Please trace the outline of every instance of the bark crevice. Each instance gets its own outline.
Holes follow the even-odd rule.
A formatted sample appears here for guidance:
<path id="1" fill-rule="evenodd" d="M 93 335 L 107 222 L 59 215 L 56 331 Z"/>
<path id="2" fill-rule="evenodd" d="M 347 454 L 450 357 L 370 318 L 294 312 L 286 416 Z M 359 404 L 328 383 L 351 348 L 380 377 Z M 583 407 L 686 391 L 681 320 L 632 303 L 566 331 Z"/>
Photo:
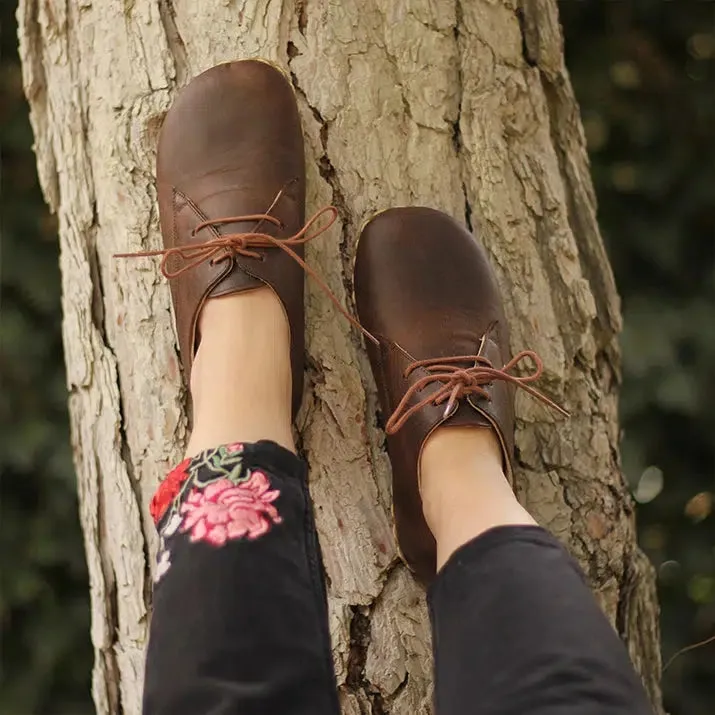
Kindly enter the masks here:
<path id="1" fill-rule="evenodd" d="M 57 212 L 60 199 L 58 174 L 55 154 L 52 147 L 51 134 L 49 127 L 51 120 L 48 110 L 48 100 L 46 74 L 44 66 L 45 58 L 45 44 L 39 18 L 39 0 L 22 0 L 18 5 L 16 13 L 25 92 L 30 108 L 30 118 L 33 129 L 35 141 L 34 147 L 38 162 L 38 176 L 42 191 L 49 208 L 53 214 Z"/>
<path id="2" fill-rule="evenodd" d="M 463 70 L 460 47 L 461 40 L 462 8 L 462 0 L 455 0 L 455 23 L 453 33 L 459 55 L 458 60 L 458 95 L 457 99 L 458 115 L 452 126 L 453 145 L 456 156 L 460 157 L 464 150 L 461 124 L 462 116 L 464 87 L 463 76 Z M 475 231 L 472 221 L 472 209 L 464 173 L 465 167 L 460 161 L 461 184 L 464 201 L 464 223 L 470 231 Z"/>
<path id="3" fill-rule="evenodd" d="M 120 694 L 120 670 L 115 651 L 119 621 L 119 609 L 116 582 L 116 575 L 112 565 L 106 554 L 102 553 L 101 558 L 105 596 L 104 603 L 106 609 L 104 614 L 93 613 L 93 618 L 102 617 L 106 625 L 105 632 L 110 634 L 109 641 L 100 645 L 96 654 L 95 670 L 100 667 L 104 676 L 101 680 L 101 684 L 105 689 L 106 700 L 108 707 L 107 713 L 123 715 L 123 710 Z M 98 498 L 98 507 L 97 522 L 100 539 L 111 539 L 112 535 L 107 527 L 106 510 L 106 496 L 101 477 L 97 480 Z M 100 465 L 96 464 L 96 474 L 102 474 Z M 96 702 L 99 711 L 99 715 L 104 715 L 99 702 Z M 97 688 L 97 677 L 94 681 Z M 97 694 L 93 693 L 96 701 Z"/>
<path id="4" fill-rule="evenodd" d="M 352 617 L 350 624 L 350 646 L 347 667 L 347 677 L 345 683 L 351 694 L 357 694 L 360 702 L 370 708 L 364 715 L 385 715 L 390 712 L 388 702 L 374 685 L 370 682 L 365 673 L 369 647 L 371 640 L 371 630 L 370 609 L 359 606 L 351 606 Z M 397 692 L 405 686 L 408 675 L 404 680 Z"/>
<path id="5" fill-rule="evenodd" d="M 291 76 L 296 93 L 303 98 L 320 128 L 319 135 L 322 153 L 317 159 L 319 174 L 329 187 L 332 193 L 332 204 L 338 209 L 341 225 L 341 237 L 339 247 L 339 253 L 343 267 L 341 274 L 343 287 L 348 301 L 352 302 L 352 260 L 350 253 L 351 238 L 354 228 L 351 218 L 352 214 L 350 207 L 339 181 L 337 173 L 329 155 L 329 123 L 321 114 L 318 108 L 311 104 L 305 91 L 301 88 L 299 79 L 295 72 L 291 72 Z M 291 48 L 296 48 L 293 43 L 288 42 L 288 57 L 292 55 Z"/>
<path id="6" fill-rule="evenodd" d="M 169 49 L 174 60 L 175 78 L 176 84 L 180 87 L 185 85 L 190 77 L 190 69 L 187 51 L 184 41 L 179 31 L 176 21 L 176 12 L 174 4 L 174 0 L 159 0 L 158 7 L 159 13 Z"/>

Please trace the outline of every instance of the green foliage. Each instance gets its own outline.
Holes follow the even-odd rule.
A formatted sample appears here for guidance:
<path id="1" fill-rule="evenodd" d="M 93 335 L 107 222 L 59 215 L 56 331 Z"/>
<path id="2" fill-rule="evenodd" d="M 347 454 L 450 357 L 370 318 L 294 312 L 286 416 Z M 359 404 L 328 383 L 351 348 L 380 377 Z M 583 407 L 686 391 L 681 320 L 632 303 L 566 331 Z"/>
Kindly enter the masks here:
<path id="1" fill-rule="evenodd" d="M 26 102 L 23 97 L 13 29 L 3 32 L 0 70 L 1 154 L 3 175 L 1 201 L 3 247 L 0 336 L 0 381 L 3 389 L 0 404 L 0 550 L 2 554 L 2 580 L 0 584 L 0 625 L 2 636 L 0 671 L 0 711 L 5 715 L 80 715 L 92 713 L 90 693 L 91 650 L 89 636 L 88 583 L 77 510 L 76 487 L 70 455 L 66 395 L 62 361 L 60 289 L 56 227 L 48 215 L 38 188 Z M 12 3 L 5 3 L 1 9 L 4 28 L 13 27 Z"/>
<path id="2" fill-rule="evenodd" d="M 567 43 L 567 60 L 581 105 L 600 205 L 600 217 L 622 298 L 625 318 L 622 410 L 624 467 L 638 500 L 641 541 L 657 568 L 663 615 L 663 651 L 666 659 L 678 649 L 715 634 L 715 518 L 712 514 L 715 489 L 715 412 L 709 405 L 715 386 L 715 269 L 715 19 L 711 3 L 564 1 L 561 7 Z M 0 80 L 2 123 L 2 222 L 3 250 L 0 376 L 3 398 L 0 402 L 0 551 L 3 555 L 0 597 L 1 657 L 0 712 L 7 715 L 81 715 L 91 713 L 88 589 L 70 455 L 62 358 L 56 226 L 48 216 L 37 185 L 26 106 L 22 97 L 14 33 L 13 3 L 4 3 Z M 683 654 L 665 674 L 666 704 L 672 715 L 711 715 L 715 710 L 715 644 Z"/>
<path id="3" fill-rule="evenodd" d="M 715 14 L 711 3 L 645 2 L 618 3 L 593 1 L 561 3 L 566 40 L 567 61 L 581 106 L 600 207 L 600 220 L 623 302 L 624 319 L 621 418 L 624 434 L 622 452 L 625 471 L 641 503 L 637 512 L 641 543 L 657 568 L 662 614 L 664 660 L 681 648 L 715 635 L 715 518 L 712 513 L 715 490 L 715 413 L 711 401 L 715 393 L 715 70 Z M 715 710 L 715 643 L 691 651 L 676 659 L 664 676 L 666 706 L 672 715 L 711 715 Z"/>

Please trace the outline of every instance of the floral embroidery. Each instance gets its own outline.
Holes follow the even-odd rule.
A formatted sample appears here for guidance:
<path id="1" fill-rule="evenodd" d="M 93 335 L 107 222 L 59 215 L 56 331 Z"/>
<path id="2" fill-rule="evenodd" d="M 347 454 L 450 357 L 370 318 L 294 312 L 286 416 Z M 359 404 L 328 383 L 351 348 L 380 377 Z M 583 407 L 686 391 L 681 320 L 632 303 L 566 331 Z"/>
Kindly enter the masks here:
<path id="1" fill-rule="evenodd" d="M 247 480 L 236 485 L 228 479 L 221 479 L 208 485 L 203 489 L 193 489 L 180 511 L 187 516 L 181 527 L 182 533 L 191 530 L 190 541 L 206 541 L 217 546 L 222 545 L 228 540 L 245 536 L 250 539 L 255 539 L 268 531 L 273 523 L 281 523 L 281 518 L 272 502 L 279 496 L 279 490 L 270 490 L 270 484 L 265 474 L 255 470 Z"/>
<path id="2" fill-rule="evenodd" d="M 280 496 L 280 490 L 272 489 L 268 476 L 260 470 L 249 470 L 243 463 L 243 443 L 233 443 L 205 451 L 192 459 L 186 459 L 168 474 L 151 501 L 150 512 L 159 530 L 160 544 L 154 580 L 158 582 L 167 572 L 171 565 L 170 540 L 177 532 L 188 533 L 190 542 L 202 541 L 218 547 L 233 539 L 245 538 L 253 540 L 268 532 L 274 524 L 282 523 L 282 519 L 273 503 Z"/>
<path id="3" fill-rule="evenodd" d="M 158 524 L 180 491 L 183 484 L 189 477 L 188 468 L 192 459 L 185 459 L 167 475 L 160 485 L 152 499 L 150 505 L 150 513 L 155 523 Z"/>

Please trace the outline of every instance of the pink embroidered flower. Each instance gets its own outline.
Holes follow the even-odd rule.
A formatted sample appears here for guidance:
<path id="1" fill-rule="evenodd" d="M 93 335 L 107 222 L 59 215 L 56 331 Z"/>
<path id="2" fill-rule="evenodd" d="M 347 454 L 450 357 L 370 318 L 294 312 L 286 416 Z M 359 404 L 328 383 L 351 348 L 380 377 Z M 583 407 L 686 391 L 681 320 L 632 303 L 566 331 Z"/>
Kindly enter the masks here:
<path id="1" fill-rule="evenodd" d="M 149 506 L 150 513 L 155 523 L 158 524 L 168 508 L 180 491 L 184 481 L 189 477 L 188 468 L 192 460 L 189 458 L 183 461 L 167 474 L 166 478 L 162 481 L 152 499 Z"/>
<path id="2" fill-rule="evenodd" d="M 242 452 L 244 447 L 243 443 L 237 442 L 226 445 L 226 450 L 230 453 L 235 453 Z"/>
<path id="3" fill-rule="evenodd" d="M 263 472 L 254 471 L 246 481 L 236 484 L 225 478 L 213 482 L 202 489 L 193 489 L 179 511 L 186 516 L 181 529 L 184 533 L 191 530 L 190 541 L 205 541 L 217 546 L 223 545 L 227 540 L 245 537 L 255 539 L 269 531 L 272 525 L 282 521 L 273 503 L 280 494 L 279 490 L 271 490 L 269 480 Z"/>

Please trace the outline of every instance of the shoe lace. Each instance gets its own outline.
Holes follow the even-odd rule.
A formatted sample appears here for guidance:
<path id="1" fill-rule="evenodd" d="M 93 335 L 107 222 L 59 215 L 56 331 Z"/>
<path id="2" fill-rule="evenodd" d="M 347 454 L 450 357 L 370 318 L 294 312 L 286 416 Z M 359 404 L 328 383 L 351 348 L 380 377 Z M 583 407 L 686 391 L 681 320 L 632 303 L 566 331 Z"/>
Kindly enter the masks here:
<path id="1" fill-rule="evenodd" d="M 192 231 L 192 236 L 207 228 L 233 223 L 257 221 L 252 232 L 226 234 L 200 244 L 167 248 L 156 250 L 114 254 L 115 258 L 161 257 L 160 270 L 167 279 L 174 279 L 207 261 L 213 265 L 232 259 L 237 255 L 263 261 L 265 257 L 258 249 L 278 248 L 286 253 L 316 282 L 340 313 L 369 340 L 378 346 L 380 341 L 343 307 L 339 300 L 318 273 L 297 254 L 294 247 L 307 243 L 327 231 L 337 221 L 338 209 L 330 204 L 316 212 L 298 232 L 286 238 L 278 238 L 258 230 L 265 222 L 282 229 L 285 225 L 271 213 L 285 191 L 289 182 L 278 193 L 265 213 L 210 219 L 200 223 Z M 437 406 L 447 401 L 444 414 L 447 418 L 457 401 L 468 395 L 477 395 L 489 400 L 490 396 L 485 386 L 496 380 L 510 382 L 567 417 L 569 412 L 528 384 L 539 378 L 543 371 L 543 363 L 536 353 L 529 349 L 519 353 L 501 368 L 495 368 L 484 355 L 473 355 L 446 357 L 413 361 L 404 372 L 405 379 L 417 368 L 424 368 L 428 374 L 411 384 L 387 422 L 385 430 L 388 435 L 396 434 L 413 414 L 429 404 Z M 433 382 L 442 383 L 437 391 L 408 408 L 408 404 L 417 392 Z M 511 370 L 528 357 L 535 363 L 534 372 L 526 375 L 512 375 Z M 168 263 L 177 256 L 181 262 L 177 269 L 171 270 Z M 328 221 L 311 232 L 314 226 L 326 215 L 330 215 Z M 484 341 L 492 329 L 493 325 L 485 332 Z M 472 363 L 471 367 L 463 367 L 465 363 Z"/>
<path id="2" fill-rule="evenodd" d="M 279 219 L 270 214 L 291 182 L 288 182 L 278 193 L 265 213 L 205 220 L 193 228 L 192 235 L 197 235 L 201 230 L 226 224 L 256 221 L 256 225 L 251 232 L 226 234 L 200 244 L 185 246 L 178 246 L 155 250 L 114 254 L 114 258 L 133 258 L 161 256 L 160 271 L 169 280 L 174 279 L 208 261 L 211 266 L 241 256 L 262 261 L 266 258 L 258 249 L 278 248 L 288 254 L 323 291 L 342 315 L 355 327 L 374 343 L 379 344 L 378 340 L 357 321 L 341 304 L 339 300 L 318 273 L 297 254 L 294 248 L 316 238 L 328 230 L 337 221 L 338 209 L 330 204 L 316 212 L 298 232 L 286 238 L 278 238 L 258 230 L 265 222 L 281 229 L 285 227 Z M 168 263 L 175 258 L 181 259 L 179 267 L 171 270 Z M 314 226 L 326 215 L 330 215 L 328 221 L 311 232 Z"/>
<path id="3" fill-rule="evenodd" d="M 425 369 L 428 373 L 410 385 L 400 402 L 386 423 L 385 431 L 389 435 L 396 434 L 413 414 L 430 404 L 438 406 L 447 401 L 444 413 L 444 419 L 449 416 L 455 404 L 465 396 L 476 395 L 487 400 L 491 399 L 485 386 L 497 380 L 511 383 L 524 390 L 537 399 L 567 417 L 569 413 L 555 402 L 528 384 L 535 381 L 543 374 L 543 362 L 533 350 L 523 350 L 516 355 L 501 368 L 495 368 L 489 359 L 482 355 L 471 355 L 444 357 L 413 361 L 404 371 L 404 377 L 408 378 L 411 373 L 420 368 Z M 433 383 L 440 383 L 440 387 L 434 392 L 410 407 L 406 407 L 418 391 Z M 515 375 L 510 372 L 521 363 L 528 359 L 534 363 L 534 369 L 529 375 Z M 495 325 L 491 325 L 483 338 L 484 342 Z M 464 363 L 472 363 L 471 367 L 464 368 Z"/>

